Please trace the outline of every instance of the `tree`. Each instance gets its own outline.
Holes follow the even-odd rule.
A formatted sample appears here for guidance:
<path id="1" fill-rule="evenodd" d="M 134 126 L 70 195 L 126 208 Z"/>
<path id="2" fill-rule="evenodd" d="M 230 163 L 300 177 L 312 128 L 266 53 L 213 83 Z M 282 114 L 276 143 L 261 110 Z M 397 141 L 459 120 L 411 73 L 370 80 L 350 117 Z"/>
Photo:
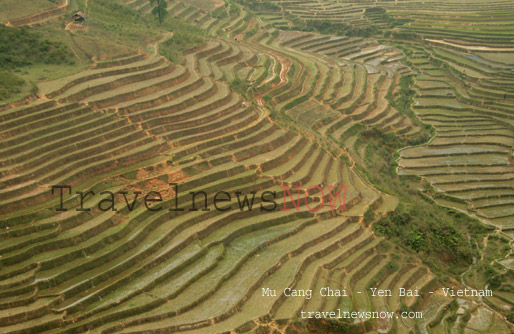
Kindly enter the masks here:
<path id="1" fill-rule="evenodd" d="M 155 6 L 152 10 L 152 14 L 158 17 L 159 21 L 159 24 L 162 24 L 162 21 L 164 18 L 168 13 L 167 8 L 167 2 L 164 0 L 150 0 L 150 3 Z"/>

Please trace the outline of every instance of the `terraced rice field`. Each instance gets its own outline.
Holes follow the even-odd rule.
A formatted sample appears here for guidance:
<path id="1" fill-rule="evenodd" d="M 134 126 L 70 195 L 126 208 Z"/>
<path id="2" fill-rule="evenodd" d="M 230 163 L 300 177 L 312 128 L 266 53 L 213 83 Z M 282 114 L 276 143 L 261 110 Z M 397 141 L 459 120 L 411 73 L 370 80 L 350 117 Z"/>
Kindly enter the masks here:
<path id="1" fill-rule="evenodd" d="M 445 193 L 453 198 L 464 200 L 466 210 L 500 229 L 508 231 L 513 228 L 514 218 L 510 208 L 514 203 L 508 200 L 510 191 L 510 175 L 512 171 L 512 151 L 513 141 L 511 128 L 512 120 L 509 110 L 508 79 L 513 74 L 504 65 L 486 62 L 480 58 L 453 48 L 449 49 L 443 44 L 434 43 L 425 49 L 419 51 L 419 58 L 426 52 L 432 54 L 435 62 L 444 61 L 449 74 L 441 77 L 434 77 L 425 72 L 425 68 L 435 65 L 425 64 L 418 66 L 420 74 L 416 80 L 417 93 L 414 105 L 414 110 L 424 122 L 432 124 L 438 132 L 428 145 L 402 150 L 399 162 L 399 169 L 401 173 L 424 175 L 438 191 Z M 441 92 L 438 87 L 445 87 Z M 467 69 L 478 69 L 472 72 Z"/>
<path id="2" fill-rule="evenodd" d="M 452 298 L 441 293 L 442 286 L 470 287 L 473 283 L 450 275 L 444 282 L 418 255 L 377 236 L 369 226 L 393 212 L 400 200 L 371 183 L 361 170 L 369 148 L 356 129 L 364 126 L 403 138 L 422 134 L 421 124 L 429 124 L 436 130 L 428 142 L 399 150 L 397 172 L 428 181 L 436 204 L 466 213 L 495 228 L 491 234 L 509 245 L 514 229 L 513 129 L 514 75 L 508 54 L 512 56 L 512 1 L 478 2 L 472 14 L 463 8 L 463 2 L 380 1 L 388 13 L 413 20 L 397 29 L 399 33 L 415 32 L 421 39 L 398 41 L 277 29 L 291 25 L 285 13 L 304 19 L 344 20 L 359 27 L 376 22 L 365 11 L 373 2 L 333 1 L 272 1 L 283 13 L 250 12 L 244 6 L 220 19 L 210 13 L 220 4 L 198 5 L 198 1 L 169 1 L 168 15 L 204 29 L 208 38 L 203 46 L 185 51 L 183 64 L 174 64 L 158 53 L 158 43 L 172 35 L 156 37 L 146 50 L 139 50 L 114 58 L 94 61 L 87 69 L 66 77 L 38 83 L 38 98 L 0 106 L 0 333 L 299 333 L 302 311 L 421 311 L 422 318 L 364 319 L 344 322 L 348 333 L 510 333 L 514 327 L 505 317 L 512 309 L 512 254 L 495 262 L 508 279 L 492 298 Z M 213 195 L 222 190 L 230 193 L 277 192 L 280 198 L 276 211 L 239 210 L 237 195 L 223 204 L 236 209 L 224 212 L 217 207 Z M 12 26 L 39 23 L 67 11 L 68 1 L 51 9 L 8 20 Z M 397 100 L 403 77 L 414 75 L 413 116 L 399 110 Z M 281 196 L 284 187 L 318 185 L 305 202 Z M 345 209 L 333 210 L 328 203 L 331 189 L 345 186 Z M 153 9 L 148 1 L 122 0 L 116 3 L 145 16 Z M 206 210 L 192 210 L 189 192 L 206 191 Z M 73 190 L 64 194 L 66 211 L 56 211 L 61 198 L 50 190 L 52 185 L 71 185 Z M 494 19 L 479 21 L 489 28 L 478 34 L 465 23 L 485 16 L 494 7 Z M 163 201 L 148 209 L 143 197 L 134 197 L 135 192 L 145 193 L 159 192 Z M 316 294 L 321 288 L 346 289 L 348 296 L 335 298 Z M 312 298 L 283 296 L 283 289 L 314 290 Z M 102 210 L 99 202 L 110 192 L 115 194 L 116 210 Z M 392 289 L 392 296 L 370 297 L 369 288 Z M 397 296 L 399 287 L 421 291 L 419 296 Z M 278 291 L 277 297 L 261 295 L 267 286 Z M 172 211 L 176 199 L 186 211 Z M 246 82 L 244 89 L 234 89 L 234 81 Z M 75 191 L 94 191 L 82 199 Z M 447 20 L 434 30 L 432 20 L 443 20 Z M 316 211 L 310 209 L 320 203 L 323 195 L 325 204 Z M 178 183 L 180 196 L 170 184 Z M 265 205 L 256 197 L 255 206 Z M 122 204 L 131 201 L 133 210 Z"/>
<path id="3" fill-rule="evenodd" d="M 27 25 L 31 26 L 36 24 L 40 24 L 64 14 L 66 11 L 71 9 L 70 0 L 63 0 L 56 6 L 55 1 L 39 0 L 34 1 L 34 3 L 29 6 L 21 2 L 7 0 L 1 4 L 2 14 L 2 21 L 7 21 L 4 23 L 8 26 L 16 26 Z"/>

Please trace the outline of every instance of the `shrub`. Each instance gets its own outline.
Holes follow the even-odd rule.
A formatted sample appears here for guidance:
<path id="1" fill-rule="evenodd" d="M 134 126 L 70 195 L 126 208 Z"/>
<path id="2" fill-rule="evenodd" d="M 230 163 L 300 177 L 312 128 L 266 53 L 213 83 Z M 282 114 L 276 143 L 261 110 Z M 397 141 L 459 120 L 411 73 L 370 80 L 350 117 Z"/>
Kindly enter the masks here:
<path id="1" fill-rule="evenodd" d="M 310 31 L 316 31 L 323 34 L 329 34 L 353 37 L 351 36 L 369 37 L 378 34 L 379 30 L 374 26 L 370 26 L 363 28 L 353 26 L 342 23 L 336 23 L 326 20 L 309 20 L 304 23 L 304 28 L 301 30 Z"/>
<path id="2" fill-rule="evenodd" d="M 174 19 L 165 22 L 166 27 L 175 33 L 173 37 L 161 43 L 160 42 L 159 53 L 171 61 L 179 64 L 183 62 L 183 52 L 189 49 L 193 49 L 202 45 L 205 41 L 204 33 L 202 29 L 184 23 Z"/>
<path id="3" fill-rule="evenodd" d="M 225 7 L 223 6 L 217 8 L 211 12 L 211 17 L 219 19 L 222 19 L 228 17 L 228 15 Z"/>
<path id="4" fill-rule="evenodd" d="M 246 96 L 248 89 L 248 82 L 239 78 L 236 78 L 230 82 L 229 85 L 232 90 L 244 96 Z"/>
<path id="5" fill-rule="evenodd" d="M 11 28 L 0 24 L 0 69 L 13 69 L 17 67 L 21 67 L 36 64 L 73 64 L 73 54 L 63 43 L 51 41 L 43 38 L 40 34 L 30 31 L 26 28 Z"/>
<path id="6" fill-rule="evenodd" d="M 21 92 L 21 88 L 25 82 L 24 80 L 11 73 L 3 70 L 0 74 L 0 100 L 6 99 L 13 95 Z"/>
<path id="7" fill-rule="evenodd" d="M 392 272 L 397 271 L 399 268 L 398 264 L 393 260 L 390 260 L 387 265 L 387 269 Z"/>
<path id="8" fill-rule="evenodd" d="M 245 6 L 254 11 L 261 11 L 276 12 L 280 12 L 282 8 L 268 1 L 256 2 L 258 1 L 250 0 L 237 0 L 237 2 Z"/>

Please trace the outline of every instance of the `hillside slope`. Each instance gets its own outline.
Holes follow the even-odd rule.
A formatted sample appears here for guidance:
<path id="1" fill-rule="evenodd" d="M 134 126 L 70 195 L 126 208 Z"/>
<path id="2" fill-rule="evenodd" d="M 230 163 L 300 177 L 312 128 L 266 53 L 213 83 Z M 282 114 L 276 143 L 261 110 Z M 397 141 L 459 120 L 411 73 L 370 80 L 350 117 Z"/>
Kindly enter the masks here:
<path id="1" fill-rule="evenodd" d="M 325 32 L 298 25 L 298 18 L 308 21 L 312 12 L 332 18 L 366 10 L 349 2 L 269 2 L 281 9 L 279 19 L 243 2 L 210 3 L 203 8 L 180 1 L 169 1 L 167 22 L 159 26 L 148 1 L 130 0 L 110 2 L 90 0 L 60 4 L 52 20 L 40 19 L 49 9 L 41 8 L 8 23 L 33 24 L 43 34 L 53 31 L 83 63 L 74 70 L 34 82 L 38 91 L 23 100 L 0 105 L 0 240 L 0 332 L 7 333 L 263 333 L 330 332 L 367 333 L 454 332 L 507 333 L 512 331 L 512 261 L 511 257 L 512 201 L 512 64 L 508 64 L 511 42 L 493 34 L 488 43 L 467 41 L 468 33 L 451 40 L 427 28 L 427 36 L 401 39 L 429 18 L 415 16 L 409 0 L 386 12 L 414 21 L 399 27 L 373 23 L 377 28 L 391 29 L 377 38 Z M 300 317 L 302 312 L 337 311 L 420 311 L 423 318 L 343 320 L 326 323 Z M 345 297 L 284 297 L 284 288 L 319 291 L 322 287 L 347 290 Z M 441 287 L 493 289 L 495 296 L 458 298 L 443 295 Z M 70 13 L 67 6 L 75 6 L 89 15 L 84 28 L 67 29 Z M 313 187 L 304 202 L 281 194 L 294 186 Z M 345 189 L 345 210 L 329 205 L 334 189 Z M 267 211 L 261 193 L 278 193 L 276 208 Z M 240 209 L 242 196 L 257 193 L 253 210 Z M 434 12 L 459 8 L 459 4 L 426 3 Z M 231 196 L 222 205 L 232 210 L 220 210 L 214 196 L 222 190 Z M 371 297 L 369 288 L 391 289 L 392 296 Z M 207 204 L 202 211 L 203 200 L 191 201 L 190 192 L 205 191 Z M 419 290 L 419 296 L 397 296 L 398 288 Z M 153 191 L 163 200 L 149 205 L 143 196 Z M 475 19 L 473 15 L 454 10 L 459 22 Z M 70 185 L 62 193 L 64 211 L 59 211 L 61 196 L 55 185 Z M 277 296 L 262 296 L 266 287 L 279 291 Z M 508 12 L 510 3 L 499 1 L 497 7 Z M 185 211 L 173 211 L 177 202 Z"/>

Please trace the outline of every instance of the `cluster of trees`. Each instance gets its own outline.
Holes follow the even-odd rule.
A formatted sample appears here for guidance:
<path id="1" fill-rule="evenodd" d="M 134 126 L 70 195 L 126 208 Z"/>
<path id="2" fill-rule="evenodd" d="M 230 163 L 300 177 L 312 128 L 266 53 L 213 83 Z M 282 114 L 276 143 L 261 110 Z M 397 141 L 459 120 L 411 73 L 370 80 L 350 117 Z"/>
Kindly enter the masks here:
<path id="1" fill-rule="evenodd" d="M 366 8 L 365 13 L 366 16 L 371 17 L 375 17 L 381 19 L 386 22 L 389 27 L 393 28 L 397 26 L 403 25 L 407 23 L 414 21 L 410 19 L 398 19 L 388 14 L 386 10 L 384 8 L 380 7 L 369 7 L 371 8 Z"/>
<path id="2" fill-rule="evenodd" d="M 396 172 L 397 149 L 410 145 L 418 144 L 426 141 L 430 133 L 430 127 L 423 127 L 420 135 L 405 137 L 399 136 L 392 132 L 385 132 L 379 127 L 364 128 L 360 127 L 354 130 L 360 132 L 361 139 L 368 144 L 365 161 L 372 173 L 366 173 L 372 182 L 386 192 L 396 193 L 402 201 L 392 213 L 379 219 L 373 226 L 375 233 L 404 246 L 415 252 L 423 253 L 429 256 L 421 256 L 427 261 L 434 258 L 462 265 L 472 263 L 473 252 L 469 246 L 466 236 L 458 226 L 466 226 L 468 230 L 475 229 L 476 235 L 484 232 L 475 221 L 463 214 L 447 209 L 439 208 L 419 194 L 419 190 L 410 188 L 412 182 L 416 183 L 420 181 L 408 180 L 406 176 L 399 177 Z M 396 101 L 389 97 L 399 111 L 408 116 L 412 113 L 410 106 L 415 92 L 412 88 L 414 84 L 413 76 L 403 76 L 400 81 L 400 95 Z M 432 261 L 432 266 L 435 270 L 437 263 Z M 372 221 L 372 217 L 368 217 L 367 221 Z"/>
<path id="3" fill-rule="evenodd" d="M 403 114 L 410 118 L 412 122 L 424 130 L 417 136 L 412 136 L 407 139 L 407 144 L 410 146 L 418 145 L 429 140 L 435 130 L 431 125 L 423 123 L 418 119 L 410 108 L 416 93 L 412 88 L 414 85 L 414 80 L 413 75 L 409 75 L 400 77 L 400 89 L 398 98 L 396 99 L 388 92 L 387 98 L 391 105 L 401 112 Z"/>
<path id="4" fill-rule="evenodd" d="M 161 24 L 168 13 L 167 8 L 167 1 L 165 0 L 149 0 L 152 5 L 154 5 L 154 7 L 152 10 L 152 14 L 158 17 L 159 23 Z"/>
<path id="5" fill-rule="evenodd" d="M 230 16 L 235 16 L 240 14 L 241 8 L 234 4 L 227 4 L 226 6 L 222 6 L 218 7 L 214 10 L 211 13 L 211 17 L 218 19 L 222 19 L 227 18 Z"/>
<path id="6" fill-rule="evenodd" d="M 236 78 L 232 80 L 229 84 L 230 88 L 234 91 L 244 96 L 247 96 L 249 85 L 247 81 L 236 77 Z"/>
<path id="7" fill-rule="evenodd" d="M 13 28 L 0 25 L 0 100 L 6 99 L 16 94 L 20 93 L 25 81 L 14 73 L 19 72 L 22 67 L 39 64 L 54 64 L 73 63 L 73 54 L 63 43 L 51 41 L 42 37 L 41 35 L 26 28 Z"/>
<path id="8" fill-rule="evenodd" d="M 327 20 L 306 20 L 304 21 L 296 17 L 289 17 L 293 22 L 294 25 L 293 29 L 297 30 L 313 32 L 317 32 L 323 34 L 328 34 L 342 36 L 357 37 L 370 37 L 379 34 L 380 32 L 378 28 L 374 26 L 368 26 L 363 28 L 350 25 L 342 23 L 334 22 Z"/>
<path id="9" fill-rule="evenodd" d="M 211 13 L 211 17 L 219 19 L 222 19 L 228 17 L 228 15 L 225 7 L 223 6 L 219 6 L 221 7 L 218 7 L 214 10 Z"/>
<path id="10" fill-rule="evenodd" d="M 0 71 L 0 100 L 3 100 L 13 95 L 21 92 L 21 87 L 24 85 L 25 81 L 10 72 L 6 71 Z"/>
<path id="11" fill-rule="evenodd" d="M 12 69 L 29 65 L 38 64 L 54 64 L 73 63 L 73 55 L 69 49 L 63 43 L 51 41 L 42 37 L 40 34 L 31 31 L 27 28 L 10 28 L 0 24 L 0 69 Z"/>
<path id="12" fill-rule="evenodd" d="M 449 221 L 441 221 L 429 215 L 421 208 L 413 206 L 405 207 L 401 203 L 393 213 L 380 219 L 374 226 L 375 231 L 378 235 L 382 235 L 390 239 L 399 241 L 414 251 L 438 256 L 443 259 L 447 259 L 452 262 L 461 261 L 460 263 L 471 263 L 473 254 L 464 235 Z M 461 213 L 452 213 L 456 220 L 467 220 Z"/>
<path id="13" fill-rule="evenodd" d="M 183 56 L 183 52 L 188 49 L 192 49 L 201 45 L 205 42 L 205 37 L 202 29 L 185 23 L 174 18 L 164 19 L 167 17 L 168 13 L 167 7 L 168 5 L 166 0 L 149 0 L 152 5 L 154 6 L 151 12 L 158 20 L 160 25 L 162 25 L 165 29 L 173 32 L 173 37 L 159 44 L 159 53 L 174 63 L 182 63 L 184 59 Z"/>
<path id="14" fill-rule="evenodd" d="M 262 12 L 266 11 L 271 12 L 280 12 L 282 8 L 268 1 L 264 1 L 260 2 L 253 0 L 237 0 L 238 3 L 248 8 L 253 11 L 257 11 Z"/>
<path id="15" fill-rule="evenodd" d="M 466 234 L 469 233 L 479 239 L 487 230 L 475 220 L 463 214 L 436 205 L 425 195 L 419 193 L 420 180 L 415 177 L 399 176 L 396 171 L 396 159 L 398 155 L 397 149 L 413 144 L 425 142 L 430 135 L 430 127 L 421 126 L 420 134 L 415 136 L 399 136 L 392 132 L 384 132 L 381 128 L 373 127 L 356 126 L 348 130 L 354 133 L 359 133 L 359 145 L 366 145 L 364 161 L 366 169 L 358 168 L 368 179 L 372 183 L 382 191 L 394 194 L 399 197 L 400 203 L 394 211 L 386 216 L 380 217 L 371 225 L 377 235 L 385 236 L 389 240 L 418 253 L 425 262 L 430 265 L 435 273 L 442 274 L 443 270 L 457 272 L 471 263 L 475 251 L 469 244 Z M 413 76 L 403 76 L 400 81 L 400 95 L 396 98 L 388 97 L 394 106 L 403 114 L 408 116 L 414 113 L 409 109 L 415 92 L 412 88 L 414 84 Z M 365 214 L 366 222 L 372 222 L 376 219 L 371 211 Z M 431 191 L 430 183 L 422 185 L 427 191 Z"/>

